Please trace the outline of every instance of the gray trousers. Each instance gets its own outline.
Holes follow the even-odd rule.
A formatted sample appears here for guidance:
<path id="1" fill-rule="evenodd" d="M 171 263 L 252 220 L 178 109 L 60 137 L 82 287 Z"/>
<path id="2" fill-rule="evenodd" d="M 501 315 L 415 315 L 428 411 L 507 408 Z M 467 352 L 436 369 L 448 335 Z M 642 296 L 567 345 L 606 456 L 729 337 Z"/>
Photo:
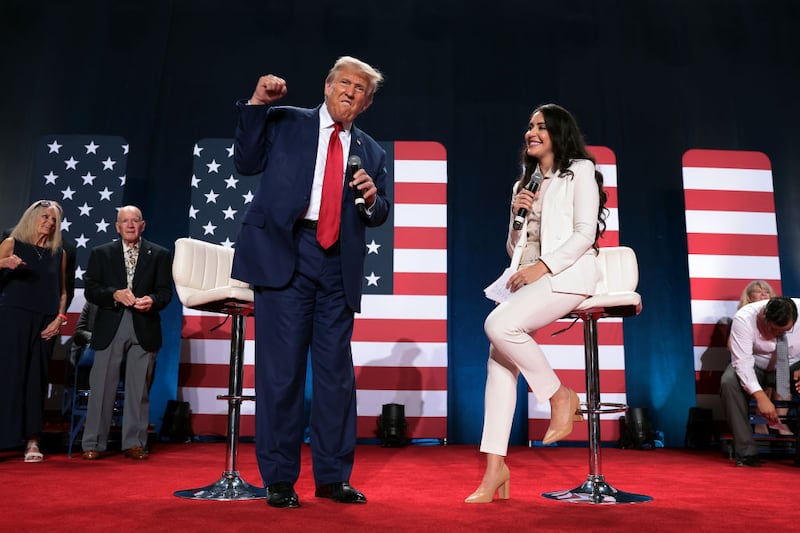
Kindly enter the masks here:
<path id="1" fill-rule="evenodd" d="M 154 369 L 156 352 L 147 351 L 140 346 L 134 330 L 130 311 L 126 310 L 115 335 L 109 346 L 102 350 L 97 350 L 89 378 L 91 391 L 89 397 L 87 415 L 81 449 L 103 451 L 107 449 L 108 437 L 113 415 L 113 408 L 120 376 L 121 365 L 125 360 L 125 397 L 123 411 L 121 448 L 125 450 L 136 446 L 145 447 L 147 443 L 147 431 L 149 423 L 149 391 Z"/>
<path id="2" fill-rule="evenodd" d="M 720 384 L 720 394 L 725 415 L 734 440 L 734 447 L 737 457 L 758 455 L 758 446 L 753 436 L 753 431 L 749 417 L 750 411 L 749 407 L 750 395 L 745 392 L 741 385 L 734 369 L 729 363 L 722 376 Z M 774 387 L 775 379 L 775 371 L 767 372 L 759 368 L 755 368 L 757 378 L 762 387 Z M 791 368 L 792 373 L 800 367 L 800 363 L 795 363 Z"/>

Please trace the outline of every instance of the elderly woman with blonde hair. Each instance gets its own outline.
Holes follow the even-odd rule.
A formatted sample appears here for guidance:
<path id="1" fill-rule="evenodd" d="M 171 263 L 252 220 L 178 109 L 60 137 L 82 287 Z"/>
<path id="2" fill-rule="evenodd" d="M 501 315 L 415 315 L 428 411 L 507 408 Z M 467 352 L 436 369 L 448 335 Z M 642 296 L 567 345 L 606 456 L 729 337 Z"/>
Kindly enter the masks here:
<path id="1" fill-rule="evenodd" d="M 54 345 L 66 320 L 65 257 L 61 244 L 62 209 L 55 201 L 39 200 L 28 207 L 9 237 L 0 243 L 0 333 L 4 346 L 0 354 L 0 448 L 14 448 L 27 441 L 24 453 L 24 462 L 40 462 L 44 459 L 39 447 L 39 436 L 43 427 L 43 411 L 49 362 Z"/>
<path id="2" fill-rule="evenodd" d="M 771 298 L 776 295 L 770 284 L 763 280 L 753 280 L 745 287 L 741 295 L 737 308 L 737 310 L 746 305 L 753 302 Z"/>

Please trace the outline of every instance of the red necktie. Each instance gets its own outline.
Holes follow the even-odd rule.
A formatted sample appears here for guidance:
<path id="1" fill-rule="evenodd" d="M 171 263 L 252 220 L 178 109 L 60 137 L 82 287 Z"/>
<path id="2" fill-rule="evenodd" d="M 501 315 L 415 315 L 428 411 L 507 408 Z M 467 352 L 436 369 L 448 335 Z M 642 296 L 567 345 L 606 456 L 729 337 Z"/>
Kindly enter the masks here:
<path id="1" fill-rule="evenodd" d="M 338 239 L 342 199 L 343 181 L 343 150 L 339 134 L 342 130 L 342 125 L 336 122 L 329 141 L 325 166 L 323 186 L 317 231 L 317 239 L 322 248 L 329 249 Z"/>

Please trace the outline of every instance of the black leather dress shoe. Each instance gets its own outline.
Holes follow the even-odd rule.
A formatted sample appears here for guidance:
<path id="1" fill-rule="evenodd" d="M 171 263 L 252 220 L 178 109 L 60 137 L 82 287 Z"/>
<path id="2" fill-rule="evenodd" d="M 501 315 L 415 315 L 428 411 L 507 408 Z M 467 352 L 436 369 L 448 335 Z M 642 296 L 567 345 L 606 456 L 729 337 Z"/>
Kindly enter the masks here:
<path id="1" fill-rule="evenodd" d="M 267 504 L 273 507 L 280 508 L 296 508 L 300 506 L 297 494 L 295 492 L 292 484 L 288 482 L 277 482 L 266 487 Z"/>
<path id="2" fill-rule="evenodd" d="M 365 495 L 345 482 L 338 482 L 317 487 L 315 493 L 315 497 L 327 498 L 339 503 L 368 503 Z"/>
<path id="3" fill-rule="evenodd" d="M 736 462 L 736 466 L 757 467 L 761 466 L 763 462 L 760 459 L 758 455 L 751 455 L 747 456 L 742 456 L 737 458 Z"/>

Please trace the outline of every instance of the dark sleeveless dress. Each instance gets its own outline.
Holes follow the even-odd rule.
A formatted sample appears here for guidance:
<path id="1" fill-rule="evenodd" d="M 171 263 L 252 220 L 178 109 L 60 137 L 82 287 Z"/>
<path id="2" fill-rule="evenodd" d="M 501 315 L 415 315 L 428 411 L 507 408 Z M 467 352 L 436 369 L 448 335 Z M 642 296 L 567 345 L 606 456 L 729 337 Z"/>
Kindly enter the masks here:
<path id="1" fill-rule="evenodd" d="M 48 367 L 56 337 L 51 340 L 41 339 L 41 332 L 58 315 L 60 292 L 60 269 L 62 254 L 60 248 L 54 255 L 50 250 L 15 240 L 14 251 L 26 264 L 15 269 L 0 269 L 0 358 L 0 448 L 8 448 L 20 445 L 30 436 L 37 435 L 42 431 L 44 401 L 47 388 Z"/>

